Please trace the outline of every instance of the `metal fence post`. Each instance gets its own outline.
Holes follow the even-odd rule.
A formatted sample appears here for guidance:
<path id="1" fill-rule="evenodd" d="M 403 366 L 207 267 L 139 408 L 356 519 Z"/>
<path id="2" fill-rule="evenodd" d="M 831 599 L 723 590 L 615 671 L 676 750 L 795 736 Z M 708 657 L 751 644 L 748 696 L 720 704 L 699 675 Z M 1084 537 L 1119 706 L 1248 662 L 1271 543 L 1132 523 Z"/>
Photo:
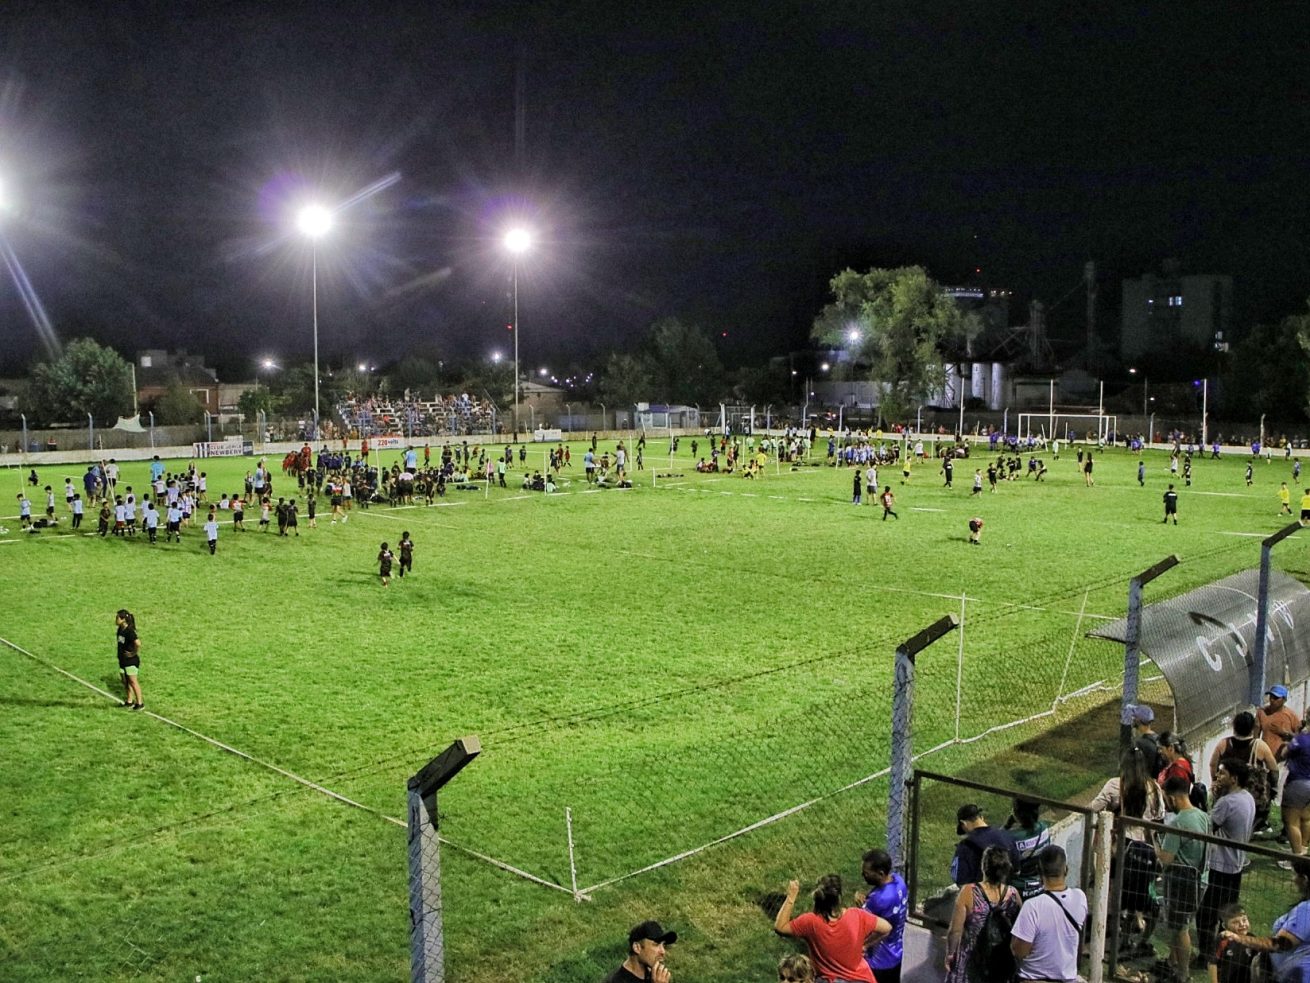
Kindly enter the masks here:
<path id="1" fill-rule="evenodd" d="M 1253 706 L 1262 705 L 1265 689 L 1268 621 L 1268 600 L 1272 547 L 1299 530 L 1301 526 L 1298 522 L 1290 524 L 1262 541 L 1258 586 L 1254 655 L 1250 671 L 1248 701 Z"/>
<path id="2" fill-rule="evenodd" d="M 892 741 L 887 836 L 888 849 L 894 870 L 904 871 L 906 852 L 905 806 L 912 765 L 912 730 L 914 674 L 915 659 L 918 653 L 958 625 L 957 617 L 948 614 L 909 639 L 896 649 L 895 657 L 892 720 Z"/>
<path id="3" fill-rule="evenodd" d="M 480 741 L 474 734 L 455 741 L 408 781 L 408 850 L 411 938 L 411 983 L 445 983 L 443 924 L 440 876 L 438 820 L 436 793 L 480 753 Z"/>
<path id="4" fill-rule="evenodd" d="M 1111 857 L 1113 845 L 1111 833 L 1114 817 L 1112 813 L 1104 811 L 1088 820 L 1088 834 L 1097 845 L 1093 855 L 1093 888 L 1091 893 L 1088 920 L 1091 926 L 1088 974 L 1089 983 L 1100 983 L 1104 977 L 1104 962 L 1107 938 L 1107 915 L 1109 906 Z M 1110 976 L 1115 976 L 1112 964 Z"/>
<path id="5" fill-rule="evenodd" d="M 1124 678 L 1121 711 L 1120 751 L 1125 751 L 1132 745 L 1132 713 L 1138 698 L 1139 664 L 1140 659 L 1139 652 L 1143 586 L 1179 563 L 1177 555 L 1171 555 L 1130 580 L 1125 638 Z"/>

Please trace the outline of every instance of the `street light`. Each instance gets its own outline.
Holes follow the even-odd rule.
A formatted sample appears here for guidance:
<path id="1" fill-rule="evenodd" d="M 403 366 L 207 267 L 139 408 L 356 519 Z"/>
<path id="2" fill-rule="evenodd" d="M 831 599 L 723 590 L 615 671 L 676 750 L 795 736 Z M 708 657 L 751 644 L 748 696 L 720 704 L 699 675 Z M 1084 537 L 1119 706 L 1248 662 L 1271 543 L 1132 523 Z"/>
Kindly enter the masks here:
<path id="1" fill-rule="evenodd" d="M 519 393 L 519 323 L 518 300 L 518 277 L 519 257 L 531 249 L 533 244 L 533 236 L 530 230 L 522 227 L 515 227 L 507 231 L 503 239 L 503 246 L 513 259 L 513 325 L 514 347 L 514 432 L 518 431 Z"/>
<path id="2" fill-rule="evenodd" d="M 258 363 L 256 367 L 256 392 L 258 391 L 259 385 L 259 370 L 261 367 L 268 372 L 279 368 L 271 358 L 265 358 Z"/>
<path id="3" fill-rule="evenodd" d="M 1151 401 L 1149 395 L 1149 380 L 1143 371 L 1142 375 L 1144 384 L 1143 407 L 1143 416 L 1145 421 L 1149 415 L 1149 404 Z M 1138 369 L 1134 367 L 1128 369 L 1129 374 L 1134 376 L 1138 374 Z M 1148 436 L 1148 444 L 1149 442 L 1149 434 Z"/>
<path id="4" fill-rule="evenodd" d="M 321 205 L 311 204 L 302 208 L 297 217 L 297 228 L 310 241 L 312 264 L 312 305 L 314 368 L 314 423 L 315 439 L 318 438 L 320 415 L 318 321 L 317 310 L 317 241 L 331 230 L 333 223 L 333 213 Z"/>

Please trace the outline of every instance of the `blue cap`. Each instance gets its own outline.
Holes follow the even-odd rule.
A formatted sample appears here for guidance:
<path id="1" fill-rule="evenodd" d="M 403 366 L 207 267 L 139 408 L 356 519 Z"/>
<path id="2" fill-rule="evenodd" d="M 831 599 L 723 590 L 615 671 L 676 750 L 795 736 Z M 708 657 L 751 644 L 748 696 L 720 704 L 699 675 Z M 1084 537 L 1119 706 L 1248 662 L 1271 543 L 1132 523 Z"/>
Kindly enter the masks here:
<path id="1" fill-rule="evenodd" d="M 1267 691 L 1267 695 L 1270 695 L 1276 698 L 1285 699 L 1288 697 L 1288 692 L 1287 688 L 1281 685 L 1273 685 Z"/>

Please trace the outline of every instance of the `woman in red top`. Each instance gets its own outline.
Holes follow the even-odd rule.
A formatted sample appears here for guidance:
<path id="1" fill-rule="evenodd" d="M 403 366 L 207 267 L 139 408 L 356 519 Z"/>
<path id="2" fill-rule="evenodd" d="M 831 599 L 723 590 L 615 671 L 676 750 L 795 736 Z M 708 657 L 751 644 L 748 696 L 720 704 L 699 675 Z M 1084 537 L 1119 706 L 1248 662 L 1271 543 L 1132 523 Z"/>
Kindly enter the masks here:
<path id="1" fill-rule="evenodd" d="M 1168 778 L 1177 776 L 1183 778 L 1190 784 L 1195 782 L 1193 765 L 1188 757 L 1188 750 L 1182 736 L 1165 732 L 1158 738 L 1158 747 L 1168 764 L 1159 774 L 1157 782 L 1161 787 Z"/>
<path id="2" fill-rule="evenodd" d="M 891 927 L 887 921 L 860 908 L 842 908 L 842 884 L 839 874 L 828 874 L 820 878 L 813 893 L 813 912 L 802 914 L 793 919 L 792 912 L 799 890 L 799 881 L 793 880 L 789 883 L 786 898 L 775 917 L 775 931 L 779 934 L 803 939 L 807 944 L 816 977 L 833 980 L 875 982 L 874 975 L 864 958 L 866 942 L 877 941 L 890 933 Z"/>

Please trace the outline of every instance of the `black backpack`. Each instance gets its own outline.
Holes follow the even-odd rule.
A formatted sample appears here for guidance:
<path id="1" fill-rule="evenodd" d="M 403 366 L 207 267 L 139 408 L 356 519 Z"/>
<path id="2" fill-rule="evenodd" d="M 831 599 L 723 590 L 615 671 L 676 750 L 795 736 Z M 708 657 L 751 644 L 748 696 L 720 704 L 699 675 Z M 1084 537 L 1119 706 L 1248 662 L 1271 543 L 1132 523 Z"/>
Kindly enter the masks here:
<path id="1" fill-rule="evenodd" d="M 1007 983 L 1017 978 L 1017 962 L 1010 948 L 1013 923 L 1000 905 L 994 905 L 987 899 L 982 883 L 974 884 L 974 893 L 982 896 L 988 908 L 984 921 L 978 933 L 966 970 L 969 983 Z"/>

